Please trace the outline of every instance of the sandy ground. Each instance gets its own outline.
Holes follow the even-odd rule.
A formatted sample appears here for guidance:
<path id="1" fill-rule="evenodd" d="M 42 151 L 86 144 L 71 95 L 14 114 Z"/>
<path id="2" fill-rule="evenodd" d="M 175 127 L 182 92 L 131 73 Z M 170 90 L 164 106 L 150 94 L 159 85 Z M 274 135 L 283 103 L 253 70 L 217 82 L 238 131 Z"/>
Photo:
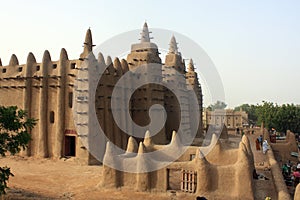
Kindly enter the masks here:
<path id="1" fill-rule="evenodd" d="M 62 160 L 38 159 L 15 156 L 13 157 L 0 158 L 0 166 L 7 166 L 11 167 L 12 171 L 15 176 L 10 178 L 9 183 L 9 189 L 5 199 L 105 199 L 123 199 L 128 200 L 139 199 L 143 199 L 155 200 L 159 199 L 163 200 L 176 199 L 195 199 L 195 196 L 187 194 L 177 194 L 173 192 L 164 193 L 150 193 L 134 192 L 128 189 L 110 190 L 104 190 L 97 186 L 101 180 L 102 172 L 102 166 L 89 166 L 81 165 L 75 161 L 69 160 Z"/>
<path id="2" fill-rule="evenodd" d="M 149 193 L 135 192 L 129 189 L 124 188 L 117 190 L 105 190 L 97 186 L 100 182 L 102 174 L 102 166 L 88 166 L 79 164 L 76 160 L 68 159 L 53 160 L 49 159 L 37 159 L 29 157 L 12 156 L 10 157 L 0 158 L 0 166 L 4 166 L 6 165 L 10 167 L 15 176 L 10 178 L 9 185 L 8 195 L 5 196 L 5 199 L 114 199 L 126 199 L 130 200 L 137 199 L 158 200 L 156 199 L 166 200 L 185 199 L 189 200 L 196 199 L 194 195 L 169 191 L 166 193 Z M 254 142 L 258 135 L 250 135 L 249 138 L 250 139 L 254 156 L 255 165 L 258 173 L 263 174 L 270 179 L 268 180 L 255 180 L 255 199 L 259 200 L 263 199 L 267 196 L 271 196 L 272 200 L 277 199 L 277 197 L 271 173 L 272 172 L 264 170 L 267 165 L 266 162 L 266 156 L 260 151 L 256 151 Z M 209 199 L 227 199 L 224 197 L 219 197 L 212 194 Z"/>

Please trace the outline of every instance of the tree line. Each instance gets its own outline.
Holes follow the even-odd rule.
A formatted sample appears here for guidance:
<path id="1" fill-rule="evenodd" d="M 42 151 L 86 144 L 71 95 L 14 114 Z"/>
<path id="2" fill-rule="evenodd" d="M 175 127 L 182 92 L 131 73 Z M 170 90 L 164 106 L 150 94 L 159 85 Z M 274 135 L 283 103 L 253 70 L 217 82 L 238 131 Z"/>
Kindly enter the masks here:
<path id="1" fill-rule="evenodd" d="M 281 132 L 285 132 L 289 130 L 295 133 L 300 133 L 300 105 L 290 104 L 286 104 L 280 105 L 270 102 L 263 101 L 262 104 L 251 105 L 249 104 L 243 104 L 233 109 L 237 111 L 241 109 L 246 112 L 247 112 L 248 116 L 249 124 L 260 126 L 263 122 L 265 127 L 269 129 L 273 128 L 277 131 Z"/>

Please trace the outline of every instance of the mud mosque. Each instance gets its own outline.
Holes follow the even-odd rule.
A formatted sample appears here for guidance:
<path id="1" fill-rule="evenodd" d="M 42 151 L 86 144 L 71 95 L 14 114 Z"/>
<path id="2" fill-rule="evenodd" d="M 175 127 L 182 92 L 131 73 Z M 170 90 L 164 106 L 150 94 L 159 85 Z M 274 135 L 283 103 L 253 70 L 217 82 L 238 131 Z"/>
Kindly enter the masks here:
<path id="1" fill-rule="evenodd" d="M 41 63 L 37 62 L 33 54 L 29 52 L 26 64 L 19 64 L 16 55 L 12 55 L 9 64 L 3 67 L 0 60 L 0 101 L 3 106 L 15 105 L 27 111 L 30 117 L 38 119 L 37 123 L 31 132 L 32 139 L 26 152 L 22 152 L 23 155 L 45 158 L 58 158 L 66 156 L 73 156 L 88 164 L 98 163 L 82 144 L 74 123 L 74 114 L 72 110 L 74 102 L 78 102 L 82 99 L 74 99 L 74 82 L 78 80 L 77 74 L 81 64 L 88 55 L 93 54 L 92 32 L 89 28 L 86 33 L 83 51 L 78 59 L 70 60 L 65 49 L 61 50 L 59 61 L 52 61 L 49 51 L 45 51 Z M 187 68 L 177 46 L 175 36 L 171 37 L 169 51 L 163 64 L 161 60 L 157 45 L 151 42 L 148 27 L 145 22 L 141 35 L 140 42 L 132 45 L 131 50 L 126 59 L 115 58 L 113 62 L 109 55 L 106 60 L 100 52 L 95 59 L 96 65 L 104 65 L 108 68 L 99 81 L 95 98 L 95 104 L 98 120 L 108 139 L 123 149 L 127 148 L 128 135 L 118 128 L 113 119 L 110 102 L 113 88 L 117 81 L 121 78 L 123 74 L 145 63 L 156 63 L 159 67 L 156 75 L 161 81 L 173 82 L 186 91 L 189 84 L 197 95 L 199 105 L 200 119 L 202 119 L 202 92 L 192 59 L 190 61 Z M 186 129 L 189 129 L 191 112 L 188 106 L 181 114 L 178 103 L 172 92 L 161 86 L 149 84 L 138 89 L 131 97 L 130 113 L 133 121 L 142 126 L 149 123 L 148 110 L 151 105 L 160 104 L 165 107 L 168 117 L 164 128 L 152 138 L 158 144 L 166 144 L 171 141 L 172 131 L 178 129 L 180 115 L 184 115 Z M 185 82 L 176 83 L 176 76 L 168 73 L 168 68 L 174 68 L 185 77 Z M 202 121 L 199 121 L 197 137 L 201 137 L 202 131 Z M 183 94 L 182 98 L 186 98 L 186 105 L 188 105 L 188 94 Z M 80 115 L 88 114 L 80 111 Z M 136 138 L 139 142 L 142 139 Z"/>
<path id="2" fill-rule="evenodd" d="M 95 118 L 105 132 L 107 139 L 101 147 L 105 150 L 102 155 L 104 163 L 110 163 L 110 166 L 104 164 L 102 178 L 99 182 L 98 188 L 112 189 L 121 188 L 144 192 L 156 192 L 179 191 L 197 196 L 204 196 L 219 199 L 255 199 L 255 183 L 253 176 L 255 167 L 253 154 L 248 136 L 244 135 L 241 140 L 231 141 L 226 128 L 221 131 L 217 128 L 208 140 L 203 132 L 202 123 L 202 92 L 192 58 L 186 67 L 183 57 L 178 49 L 175 37 L 171 37 L 169 49 L 164 64 L 160 57 L 157 45 L 151 41 L 147 24 L 145 23 L 141 34 L 140 43 L 132 44 L 131 50 L 126 59 L 115 58 L 113 61 L 109 55 L 105 60 L 103 54 L 99 53 L 96 58 L 93 52 L 93 46 L 91 30 L 87 30 L 83 51 L 78 59 L 70 60 L 65 49 L 61 50 L 59 61 L 52 61 L 49 51 L 45 51 L 41 63 L 37 62 L 33 54 L 29 53 L 26 64 L 19 64 L 17 57 L 13 54 L 8 65 L 3 66 L 0 59 L 0 101 L 3 106 L 15 105 L 27 111 L 30 117 L 38 119 L 36 126 L 31 131 L 32 139 L 28 148 L 20 155 L 42 158 L 52 158 L 71 157 L 85 164 L 101 164 L 88 150 L 81 140 L 91 121 L 78 123 L 74 118 L 79 117 L 83 119 L 88 118 L 88 110 L 75 110 L 77 104 L 88 105 L 88 98 L 94 98 L 96 114 Z M 113 90 L 117 82 L 128 72 L 135 76 L 133 71 L 140 66 L 149 63 L 154 63 L 158 66 L 154 75 L 159 81 L 173 83 L 178 87 L 185 106 L 181 109 L 174 93 L 161 85 L 150 84 L 144 85 L 136 90 L 130 98 L 129 112 L 132 119 L 136 124 L 143 126 L 149 123 L 148 109 L 154 104 L 160 104 L 166 109 L 167 117 L 164 127 L 154 136 L 147 130 L 144 138 L 126 134 L 132 131 L 131 127 L 126 127 L 126 131 L 120 129 L 114 120 L 111 104 Z M 199 121 L 196 137 L 198 143 L 186 146 L 186 151 L 173 162 L 166 166 L 155 170 L 150 170 L 151 164 L 145 159 L 144 154 L 166 149 L 170 152 L 176 152 L 182 144 L 183 135 L 178 134 L 180 120 L 184 119 L 183 123 L 186 130 L 191 129 L 195 114 L 190 106 L 189 90 L 193 90 L 198 101 Z M 282 177 L 279 166 L 271 149 L 268 153 L 268 164 L 271 171 L 278 199 L 291 199 L 289 195 Z M 79 76 L 81 71 L 87 71 L 97 77 L 99 66 L 106 67 L 105 72 L 94 86 L 96 88 L 94 97 L 88 96 L 88 88 L 78 88 L 75 83 L 87 81 Z M 121 165 L 128 163 L 138 163 L 132 167 L 139 168 L 140 173 L 122 171 L 112 166 Z M 168 160 L 171 154 L 161 154 L 154 158 L 159 161 Z M 185 80 L 180 82 L 175 75 L 170 73 L 170 69 L 175 69 Z M 280 149 L 290 146 L 289 142 L 271 146 L 271 148 Z M 133 83 L 128 78 L 122 87 L 126 93 L 127 86 Z M 92 59 L 93 65 L 82 67 L 86 59 Z M 123 149 L 124 153 L 116 153 L 113 144 Z M 262 127 L 261 131 L 267 140 L 267 132 Z M 282 158 L 288 158 L 288 154 L 276 155 Z M 299 196 L 300 187 L 298 187 L 295 198 Z M 122 159 L 122 163 L 118 162 L 116 158 Z M 122 98 L 117 101 L 126 101 Z M 120 110 L 120 115 L 125 114 Z"/>

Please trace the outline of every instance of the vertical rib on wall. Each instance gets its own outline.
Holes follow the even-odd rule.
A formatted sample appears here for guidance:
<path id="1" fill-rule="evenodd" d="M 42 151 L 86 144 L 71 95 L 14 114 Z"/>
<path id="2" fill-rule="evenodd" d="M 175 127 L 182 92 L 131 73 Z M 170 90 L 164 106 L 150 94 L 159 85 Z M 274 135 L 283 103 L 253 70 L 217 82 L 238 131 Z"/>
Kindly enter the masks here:
<path id="1" fill-rule="evenodd" d="M 69 63 L 68 60 L 68 56 L 66 51 L 63 47 L 63 49 L 61 49 L 60 58 L 58 66 L 60 79 L 57 80 L 59 80 L 58 84 L 59 84 L 57 95 L 58 108 L 57 111 L 57 119 L 56 123 L 57 123 L 55 136 L 54 145 L 54 152 L 53 150 L 54 157 L 59 157 L 63 155 L 62 149 L 63 145 L 63 138 L 65 127 L 65 95 L 66 71 L 66 69 Z"/>
<path id="2" fill-rule="evenodd" d="M 36 64 L 36 60 L 33 54 L 31 52 L 28 54 L 27 61 L 27 62 L 25 66 L 25 81 L 24 100 L 24 108 L 28 113 L 28 117 L 32 117 L 31 114 L 31 109 L 32 109 L 30 101 L 32 93 L 32 69 Z M 31 140 L 28 147 L 25 151 L 24 154 L 30 156 L 31 154 L 31 145 L 32 141 Z"/>
<path id="3" fill-rule="evenodd" d="M 47 130 L 48 125 L 47 121 L 48 107 L 48 67 L 50 67 L 52 63 L 51 60 L 49 52 L 46 50 L 44 53 L 42 62 L 41 66 L 42 74 L 42 82 L 40 96 L 40 100 L 39 121 L 39 125 L 40 123 L 39 132 L 38 144 L 37 155 L 39 157 L 48 157 L 48 129 Z"/>

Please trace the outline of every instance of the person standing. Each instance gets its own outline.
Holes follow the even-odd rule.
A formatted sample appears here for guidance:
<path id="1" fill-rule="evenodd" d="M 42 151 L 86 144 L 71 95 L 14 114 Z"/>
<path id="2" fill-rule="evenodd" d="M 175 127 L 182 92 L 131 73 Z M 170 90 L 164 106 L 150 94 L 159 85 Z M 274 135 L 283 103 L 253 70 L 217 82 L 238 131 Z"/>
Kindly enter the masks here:
<path id="1" fill-rule="evenodd" d="M 299 185 L 300 179 L 300 172 L 299 171 L 295 171 L 294 173 L 293 171 L 294 181 L 294 187 L 297 187 L 298 183 Z"/>
<path id="2" fill-rule="evenodd" d="M 256 150 L 258 150 L 259 152 L 260 148 L 260 144 L 259 139 L 258 137 L 255 142 L 256 144 Z"/>
<path id="3" fill-rule="evenodd" d="M 262 148 L 262 141 L 263 143 L 262 139 L 263 141 L 262 136 L 261 134 L 258 138 L 259 143 Z"/>
<path id="4" fill-rule="evenodd" d="M 268 144 L 267 140 L 264 140 L 262 147 L 263 145 L 263 154 L 267 154 L 265 153 L 267 152 L 269 148 L 269 144 Z"/>

